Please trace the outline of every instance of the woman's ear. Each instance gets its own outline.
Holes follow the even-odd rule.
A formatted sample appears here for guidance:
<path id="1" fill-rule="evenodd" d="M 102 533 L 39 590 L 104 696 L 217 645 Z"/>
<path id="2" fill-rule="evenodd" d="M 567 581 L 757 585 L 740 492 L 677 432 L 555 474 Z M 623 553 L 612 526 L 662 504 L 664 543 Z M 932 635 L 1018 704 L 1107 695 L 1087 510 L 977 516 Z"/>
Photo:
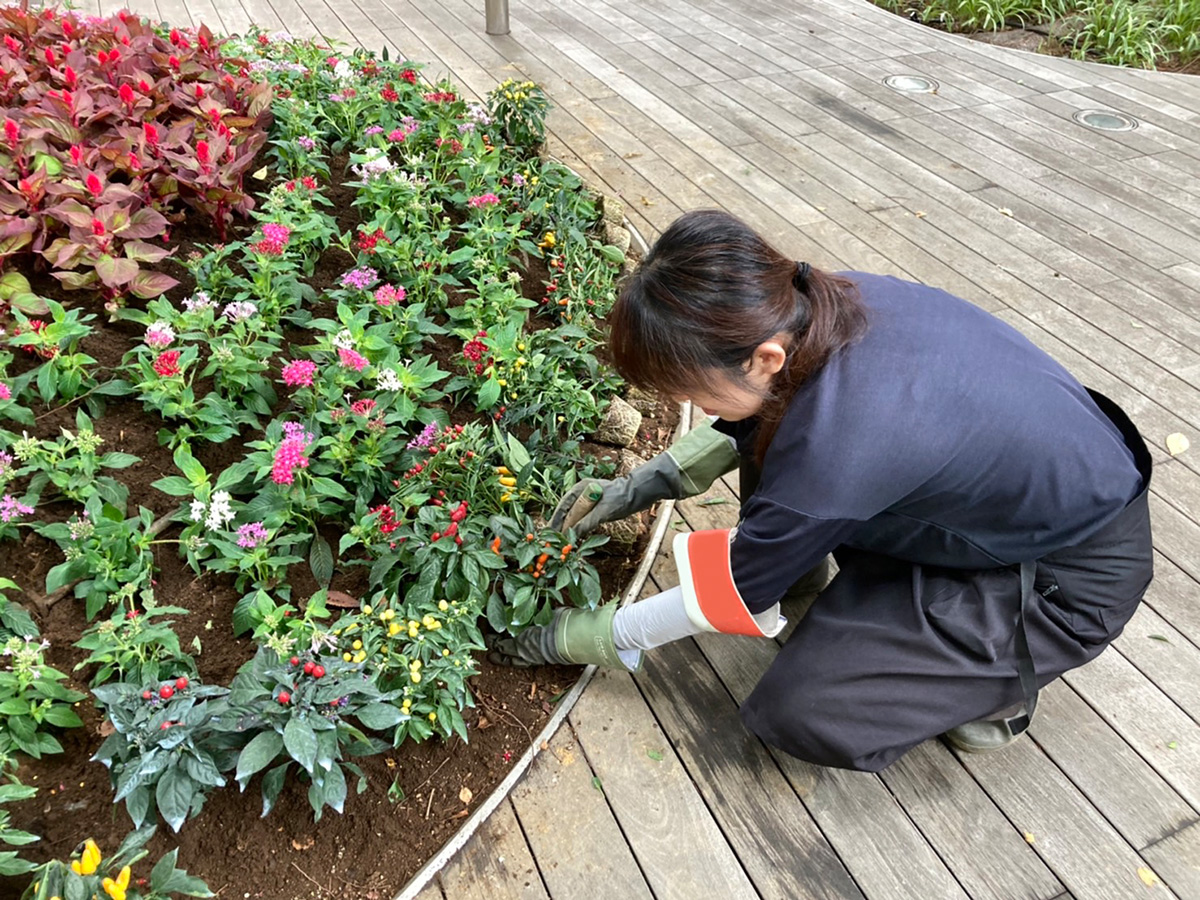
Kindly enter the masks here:
<path id="1" fill-rule="evenodd" d="M 780 340 L 772 339 L 760 344 L 753 353 L 750 370 L 750 374 L 758 374 L 768 377 L 773 376 L 782 370 L 787 358 L 787 352 Z"/>

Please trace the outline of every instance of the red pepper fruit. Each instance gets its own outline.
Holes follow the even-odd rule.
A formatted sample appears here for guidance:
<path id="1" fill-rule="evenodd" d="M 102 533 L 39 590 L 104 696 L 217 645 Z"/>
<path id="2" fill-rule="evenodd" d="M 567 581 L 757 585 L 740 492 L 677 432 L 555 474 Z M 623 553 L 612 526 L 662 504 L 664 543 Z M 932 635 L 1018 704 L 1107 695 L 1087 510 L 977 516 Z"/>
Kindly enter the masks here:
<path id="1" fill-rule="evenodd" d="M 290 666 L 294 667 L 299 665 L 299 658 L 293 655 L 289 661 Z"/>
<path id="2" fill-rule="evenodd" d="M 189 683 L 188 678 L 184 677 L 178 677 L 175 682 L 175 686 L 177 690 L 183 690 L 187 688 Z"/>
<path id="3" fill-rule="evenodd" d="M 312 675 L 316 666 L 312 661 L 307 661 L 304 665 L 303 670 L 305 674 Z"/>
<path id="4" fill-rule="evenodd" d="M 149 701 L 153 696 L 153 692 L 147 689 L 143 691 L 142 696 L 143 699 Z"/>
<path id="5" fill-rule="evenodd" d="M 175 690 L 170 684 L 164 685 L 159 689 L 159 696 L 165 700 L 169 699 L 174 695 Z"/>
<path id="6" fill-rule="evenodd" d="M 312 676 L 318 679 L 324 676 L 325 672 L 325 668 L 320 665 L 316 665 L 312 672 Z"/>
<path id="7" fill-rule="evenodd" d="M 286 691 L 281 691 L 278 697 L 278 702 L 283 705 L 289 704 L 291 697 L 290 693 Z"/>

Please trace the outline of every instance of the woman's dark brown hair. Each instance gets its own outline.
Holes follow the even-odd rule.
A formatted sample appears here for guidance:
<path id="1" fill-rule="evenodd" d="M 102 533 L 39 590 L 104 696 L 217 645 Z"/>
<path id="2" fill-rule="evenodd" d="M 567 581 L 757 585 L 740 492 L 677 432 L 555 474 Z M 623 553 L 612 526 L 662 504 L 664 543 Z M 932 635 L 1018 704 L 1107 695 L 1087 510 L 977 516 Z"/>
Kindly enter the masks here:
<path id="1" fill-rule="evenodd" d="M 699 210 L 685 213 L 668 227 L 636 270 L 628 277 L 610 314 L 610 346 L 617 372 L 635 385 L 683 396 L 698 388 L 712 389 L 713 374 L 724 373 L 736 383 L 745 383 L 746 369 L 756 347 L 780 334 L 792 335 L 784 367 L 774 378 L 759 414 L 755 453 L 759 466 L 796 390 L 837 351 L 859 337 L 867 326 L 866 313 L 852 280 L 814 269 L 784 256 L 746 224 L 722 210 Z"/>

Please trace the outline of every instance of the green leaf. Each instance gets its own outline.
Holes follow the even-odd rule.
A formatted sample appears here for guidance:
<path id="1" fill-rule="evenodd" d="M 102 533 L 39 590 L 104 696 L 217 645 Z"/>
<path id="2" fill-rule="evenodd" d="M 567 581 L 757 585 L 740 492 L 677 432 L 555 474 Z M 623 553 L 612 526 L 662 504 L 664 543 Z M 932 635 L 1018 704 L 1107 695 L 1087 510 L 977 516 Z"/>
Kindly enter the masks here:
<path id="1" fill-rule="evenodd" d="M 340 814 L 343 813 L 344 805 L 347 793 L 347 787 L 344 773 L 339 765 L 335 764 L 325 776 L 323 786 L 324 802 Z"/>
<path id="2" fill-rule="evenodd" d="M 334 563 L 331 547 L 326 539 L 318 533 L 314 535 L 310 548 L 309 561 L 310 568 L 318 585 L 327 588 L 332 578 Z"/>
<path id="3" fill-rule="evenodd" d="M 617 247 L 613 245 L 601 245 L 597 249 L 605 259 L 615 264 L 620 265 L 625 261 L 625 254 Z"/>
<path id="4" fill-rule="evenodd" d="M 113 451 L 105 454 L 97 460 L 98 464 L 103 467 L 120 469 L 127 468 L 141 461 L 140 457 L 126 453 Z"/>
<path id="5" fill-rule="evenodd" d="M 128 795 L 125 801 L 126 810 L 136 828 L 140 828 L 145 823 L 149 813 L 151 795 L 148 787 L 143 786 L 137 788 Z"/>
<path id="6" fill-rule="evenodd" d="M 403 719 L 403 715 L 398 708 L 390 704 L 382 703 L 372 703 L 364 706 L 357 711 L 356 716 L 365 728 L 376 731 L 383 731 L 393 727 Z"/>
<path id="7" fill-rule="evenodd" d="M 157 783 L 155 793 L 156 804 L 160 813 L 174 832 L 178 832 L 187 817 L 196 789 L 194 784 L 177 765 L 167 769 Z"/>
<path id="8" fill-rule="evenodd" d="M 0 875 L 7 876 L 12 876 L 25 874 L 32 871 L 37 868 L 37 865 L 29 861 L 18 859 L 16 851 L 5 851 L 0 853 Z"/>
<path id="9" fill-rule="evenodd" d="M 494 378 L 489 378 L 480 388 L 477 395 L 477 405 L 480 410 L 487 410 L 496 404 L 500 396 L 501 389 L 498 383 Z"/>
<path id="10" fill-rule="evenodd" d="M 239 755 L 235 777 L 243 791 L 251 777 L 256 773 L 272 763 L 276 759 L 284 745 L 284 741 L 276 731 L 263 731 L 255 736 L 246 746 Z"/>
<path id="11" fill-rule="evenodd" d="M 600 777 L 597 775 L 592 777 L 592 786 L 597 790 L 603 793 L 603 789 L 602 784 Z"/>
<path id="12" fill-rule="evenodd" d="M 311 726 L 297 718 L 291 718 L 285 728 L 283 742 L 289 753 L 310 775 L 313 771 L 317 752 L 317 738 Z"/>
<path id="13" fill-rule="evenodd" d="M 207 474 L 203 466 L 192 454 L 187 445 L 181 445 L 174 452 L 173 459 L 176 466 L 192 486 L 199 487 L 207 481 Z"/>
<path id="14" fill-rule="evenodd" d="M 647 750 L 647 756 L 651 759 L 657 762 L 661 762 L 664 758 L 664 756 L 661 750 Z"/>
<path id="15" fill-rule="evenodd" d="M 77 714 L 69 708 L 61 706 L 54 706 L 45 712 L 44 717 L 44 721 L 50 724 L 58 727 L 69 728 L 82 726 L 83 722 Z"/>
<path id="16" fill-rule="evenodd" d="M 176 497 L 188 497 L 193 496 L 195 492 L 190 482 L 184 477 L 172 475 L 154 481 L 151 486 L 164 493 Z"/>
<path id="17" fill-rule="evenodd" d="M 285 775 L 290 763 L 284 763 L 270 770 L 264 777 L 262 783 L 263 810 L 261 815 L 264 817 L 269 814 L 285 782 Z"/>
<path id="18" fill-rule="evenodd" d="M 159 859 L 151 871 L 150 880 L 150 886 L 155 893 L 165 893 L 165 886 L 174 870 L 178 854 L 178 848 L 174 848 Z"/>

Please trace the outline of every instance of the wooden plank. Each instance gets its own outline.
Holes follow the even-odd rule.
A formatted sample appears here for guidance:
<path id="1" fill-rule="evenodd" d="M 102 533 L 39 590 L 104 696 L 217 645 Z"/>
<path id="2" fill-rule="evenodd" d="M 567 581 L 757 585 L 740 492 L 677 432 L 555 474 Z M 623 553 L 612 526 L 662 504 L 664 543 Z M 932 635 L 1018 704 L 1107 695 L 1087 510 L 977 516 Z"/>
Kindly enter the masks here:
<path id="1" fill-rule="evenodd" d="M 601 670 L 568 717 L 580 745 L 591 766 L 655 897 L 691 900 L 698 896 L 716 896 L 733 900 L 754 900 L 758 896 L 675 752 L 652 715 L 629 674 L 612 670 Z M 650 758 L 650 751 L 663 755 L 661 760 Z"/>
<path id="2" fill-rule="evenodd" d="M 1057 681 L 1040 691 L 1037 714 L 1029 734 L 1041 749 L 1112 826 L 1134 848 L 1144 847 L 1192 821 L 1196 815 L 1183 800 L 1115 730 L 1064 681 Z"/>
<path id="3" fill-rule="evenodd" d="M 445 900 L 445 896 L 435 877 L 413 900 Z"/>
<path id="4" fill-rule="evenodd" d="M 1125 900 L 1143 895 L 1146 888 L 1137 871 L 1147 864 L 1101 816 L 1032 740 L 1018 740 L 1001 752 L 959 755 L 962 762 L 1018 829 L 1028 837 L 1037 853 L 1074 896 L 1091 900 Z M 1176 896 L 1165 889 L 1161 891 L 1163 897 Z"/>
<path id="5" fill-rule="evenodd" d="M 1189 602 L 1194 608 L 1200 600 L 1200 587 L 1169 562 L 1156 560 L 1156 577 L 1148 592 L 1147 601 L 1142 604 L 1113 646 L 1195 721 L 1200 723 L 1200 648 L 1151 607 L 1161 592 L 1167 589 L 1164 577 L 1164 570 L 1176 580 L 1191 582 Z"/>
<path id="6" fill-rule="evenodd" d="M 1200 646 L 1200 583 L 1160 553 L 1155 553 L 1155 578 L 1147 594 L 1146 605 L 1160 616 L 1193 645 Z"/>
<path id="7" fill-rule="evenodd" d="M 778 764 L 866 897 L 966 898 L 966 893 L 877 776 L 817 767 L 772 749 Z M 736 701 L 743 702 L 774 658 L 777 645 L 761 639 L 723 635 L 700 635 L 695 640 Z"/>
<path id="8" fill-rule="evenodd" d="M 690 10 L 703 29 L 696 33 L 702 40 L 712 33 L 753 51 L 758 57 L 772 61 L 785 71 L 795 71 L 832 64 L 833 60 L 821 50 L 830 51 L 827 46 L 820 46 L 813 33 L 805 29 L 792 29 L 785 34 L 743 14 L 740 8 L 723 7 L 718 3 L 706 3 L 702 0 L 663 0 L 669 5 L 674 4 Z M 721 14 L 710 14 L 710 9 Z"/>
<path id="9" fill-rule="evenodd" d="M 692 640 L 669 644 L 648 653 L 645 671 L 636 680 L 691 777 L 695 781 L 732 848 L 763 900 L 847 900 L 864 898 L 762 743 L 743 727 L 734 702 Z"/>
<path id="10" fill-rule="evenodd" d="M 523 836 L 510 801 L 504 801 L 480 827 L 464 847 L 437 876 L 446 900 L 549 900 L 533 858 Z"/>
<path id="11" fill-rule="evenodd" d="M 1143 850 L 1142 854 L 1155 872 L 1181 898 L 1200 898 L 1200 822 L 1194 822 L 1186 828 Z"/>
<path id="12" fill-rule="evenodd" d="M 652 896 L 604 796 L 593 784 L 593 773 L 569 728 L 561 728 L 549 742 L 549 747 L 536 758 L 529 772 L 512 791 L 511 798 L 520 826 L 533 853 L 549 895 L 556 900 L 589 900 L 595 896 L 596 885 L 601 882 L 612 896 L 634 900 L 651 900 Z"/>
<path id="13" fill-rule="evenodd" d="M 1193 720 L 1119 653 L 1105 653 L 1085 667 L 1068 673 L 1063 677 L 1193 808 L 1200 810 L 1200 724 Z"/>
<path id="14" fill-rule="evenodd" d="M 1015 900 L 1019 898 L 1053 898 L 1060 895 L 1064 887 L 943 745 L 930 740 L 914 749 L 881 773 L 881 778 L 973 900 Z"/>

